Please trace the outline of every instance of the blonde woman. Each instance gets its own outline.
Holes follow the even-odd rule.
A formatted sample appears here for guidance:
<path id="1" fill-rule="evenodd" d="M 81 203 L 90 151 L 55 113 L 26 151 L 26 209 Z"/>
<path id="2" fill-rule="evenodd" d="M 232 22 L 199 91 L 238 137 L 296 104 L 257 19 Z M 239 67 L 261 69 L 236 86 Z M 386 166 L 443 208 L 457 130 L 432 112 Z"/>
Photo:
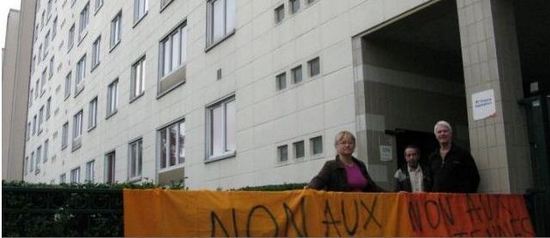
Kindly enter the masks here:
<path id="1" fill-rule="evenodd" d="M 318 175 L 313 178 L 307 187 L 312 189 L 332 191 L 366 192 L 381 192 L 384 190 L 377 186 L 369 175 L 366 168 L 365 164 L 352 156 L 355 149 L 355 144 L 356 140 L 354 135 L 348 131 L 340 131 L 335 138 L 335 146 L 337 153 L 336 158 L 325 163 Z"/>

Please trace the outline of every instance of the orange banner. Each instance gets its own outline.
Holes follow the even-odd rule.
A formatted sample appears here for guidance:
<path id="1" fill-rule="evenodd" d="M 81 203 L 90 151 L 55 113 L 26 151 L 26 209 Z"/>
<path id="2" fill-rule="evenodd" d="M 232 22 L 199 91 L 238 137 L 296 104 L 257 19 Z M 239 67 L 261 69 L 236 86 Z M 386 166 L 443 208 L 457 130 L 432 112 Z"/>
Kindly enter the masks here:
<path id="1" fill-rule="evenodd" d="M 164 190 L 160 189 L 146 190 L 133 190 L 125 189 L 124 194 L 124 223 L 126 236 L 324 236 L 535 236 L 522 195 L 461 194 L 414 193 L 346 193 L 309 190 L 300 190 L 281 192 L 228 192 Z"/>

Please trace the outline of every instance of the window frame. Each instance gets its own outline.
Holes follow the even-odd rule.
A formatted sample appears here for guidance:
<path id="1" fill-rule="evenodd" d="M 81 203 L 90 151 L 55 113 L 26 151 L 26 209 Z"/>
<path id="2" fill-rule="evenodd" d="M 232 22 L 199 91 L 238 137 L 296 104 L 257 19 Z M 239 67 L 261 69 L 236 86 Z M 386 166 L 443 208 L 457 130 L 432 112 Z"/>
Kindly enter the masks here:
<path id="1" fill-rule="evenodd" d="M 105 176 L 104 177 L 104 183 L 111 184 L 115 183 L 116 181 L 115 176 L 116 178 L 116 151 L 114 150 L 105 154 L 104 171 Z"/>
<path id="2" fill-rule="evenodd" d="M 76 113 L 73 117 L 73 121 L 72 140 L 72 150 L 74 151 L 81 147 L 81 141 L 83 133 L 83 111 L 82 109 Z"/>
<path id="3" fill-rule="evenodd" d="M 77 63 L 76 67 L 75 88 L 74 97 L 77 97 L 84 88 L 84 82 L 86 75 L 86 59 L 87 55 L 85 54 L 84 54 Z"/>
<path id="4" fill-rule="evenodd" d="M 161 173 L 177 169 L 183 167 L 185 163 L 185 145 L 186 135 L 185 118 L 178 118 L 178 119 L 164 126 L 157 130 L 158 141 L 158 157 L 157 163 L 158 172 Z M 170 132 L 171 128 L 176 128 L 176 132 L 174 146 L 173 150 L 175 155 L 173 165 L 171 165 L 171 158 L 170 153 L 172 150 L 170 146 L 171 145 Z M 183 157 L 181 157 L 182 153 L 181 149 L 182 149 L 181 139 L 183 139 Z"/>
<path id="5" fill-rule="evenodd" d="M 281 163 L 284 163 L 289 161 L 288 151 L 288 145 L 286 144 L 281 145 L 277 146 L 277 161 Z M 283 155 L 287 156 L 283 159 Z M 282 152 L 284 151 L 285 153 Z"/>
<path id="6" fill-rule="evenodd" d="M 69 33 L 67 43 L 68 48 L 68 52 L 70 52 L 74 45 L 75 35 L 75 23 L 73 23 L 71 27 L 69 29 Z"/>
<path id="7" fill-rule="evenodd" d="M 114 50 L 120 43 L 121 42 L 122 20 L 122 10 L 121 10 L 112 18 L 111 22 L 110 37 L 110 51 Z"/>
<path id="8" fill-rule="evenodd" d="M 69 71 L 65 78 L 65 90 L 64 92 L 65 100 L 70 97 L 72 89 L 72 71 Z"/>
<path id="9" fill-rule="evenodd" d="M 147 16 L 149 8 L 149 1 L 147 0 L 134 0 L 134 18 L 133 23 L 134 21 L 134 27 L 136 26 Z M 140 11 L 142 10 L 143 12 Z"/>
<path id="10" fill-rule="evenodd" d="M 147 71 L 146 68 L 146 55 L 144 55 L 138 59 L 133 65 L 132 63 L 131 71 L 130 94 L 130 103 L 134 101 L 138 98 L 144 95 L 145 89 L 145 75 Z M 137 77 L 140 76 L 140 78 Z"/>
<path id="11" fill-rule="evenodd" d="M 303 77 L 303 73 L 302 66 L 301 64 L 291 69 L 291 80 L 293 84 L 298 84 L 304 81 Z M 297 79 L 297 75 L 299 75 L 295 72 L 299 71 L 299 72 L 300 77 L 298 81 Z"/>
<path id="12" fill-rule="evenodd" d="M 235 157 L 236 153 L 236 118 L 237 107 L 235 94 L 232 94 L 206 106 L 206 154 L 205 162 L 207 163 L 228 158 Z M 214 141 L 214 118 L 214 109 L 218 109 L 216 108 L 221 108 L 222 110 L 220 115 L 222 115 L 221 121 L 221 134 L 222 152 L 218 154 L 215 154 Z M 228 148 L 228 138 L 227 117 L 228 119 L 227 105 L 230 103 L 234 103 L 234 112 L 233 119 L 235 124 L 233 129 L 235 138 L 233 138 L 234 146 L 235 148 Z"/>
<path id="13" fill-rule="evenodd" d="M 110 118 L 112 116 L 117 113 L 118 105 L 118 78 L 117 78 L 111 82 L 108 86 L 107 97 L 106 119 Z"/>
<path id="14" fill-rule="evenodd" d="M 302 0 L 289 0 L 289 13 L 292 15 L 298 13 L 301 7 L 301 3 L 299 2 Z"/>
<path id="15" fill-rule="evenodd" d="M 276 89 L 277 91 L 281 91 L 287 88 L 286 72 L 283 72 L 275 76 L 276 80 Z"/>
<path id="16" fill-rule="evenodd" d="M 95 179 L 95 160 L 91 160 L 91 161 L 86 162 L 85 181 L 83 182 L 90 183 L 94 183 Z"/>
<path id="17" fill-rule="evenodd" d="M 206 51 L 208 51 L 234 34 L 236 30 L 236 0 L 207 0 L 207 11 L 206 28 L 207 32 L 206 33 Z M 214 6 L 216 1 L 223 1 L 223 6 L 222 13 L 223 17 L 222 22 L 223 31 L 222 35 L 216 38 L 215 33 L 216 29 L 214 23 L 216 21 L 214 12 L 215 10 Z M 228 1 L 231 1 L 233 9 L 232 16 L 233 17 L 232 21 L 233 25 L 231 29 L 228 29 L 228 12 L 231 10 L 228 10 Z"/>
<path id="18" fill-rule="evenodd" d="M 89 102 L 88 115 L 88 131 L 90 131 L 94 129 L 97 125 L 98 109 L 98 97 L 96 96 Z"/>
<path id="19" fill-rule="evenodd" d="M 294 159 L 301 159 L 305 158 L 306 154 L 305 147 L 305 142 L 304 140 L 300 140 L 292 143 L 293 147 L 293 153 Z M 301 152 L 302 152 L 301 156 L 298 154 L 299 150 L 298 151 L 300 145 L 301 147 Z"/>
<path id="20" fill-rule="evenodd" d="M 62 126 L 61 145 L 61 149 L 62 151 L 68 147 L 69 127 L 69 123 L 67 120 Z"/>
<path id="21" fill-rule="evenodd" d="M 80 183 L 80 166 L 78 166 L 70 171 L 70 183 L 72 184 L 76 184 Z"/>
<path id="22" fill-rule="evenodd" d="M 88 1 L 80 12 L 79 19 L 79 42 L 81 42 L 87 34 L 88 27 L 90 19 L 89 14 L 90 16 L 90 5 Z"/>
<path id="23" fill-rule="evenodd" d="M 143 169 L 143 138 L 139 138 L 129 142 L 128 147 L 128 181 L 138 181 L 142 179 Z"/>
<path id="24" fill-rule="evenodd" d="M 310 143 L 309 141 L 310 147 L 310 154 L 313 156 L 319 156 L 323 154 L 324 153 L 324 149 L 323 138 L 320 134 L 319 136 L 317 136 L 310 138 Z M 320 143 L 320 152 L 319 150 L 316 154 L 316 150 L 315 147 L 316 143 Z"/>
<path id="25" fill-rule="evenodd" d="M 92 66 L 91 71 L 98 67 L 101 61 L 100 56 L 101 58 L 101 35 L 99 35 L 94 41 L 92 45 L 92 55 L 91 62 Z"/>
<path id="26" fill-rule="evenodd" d="M 284 20 L 285 16 L 285 11 L 284 4 L 282 4 L 280 5 L 274 9 L 274 16 L 275 24 L 279 24 Z"/>

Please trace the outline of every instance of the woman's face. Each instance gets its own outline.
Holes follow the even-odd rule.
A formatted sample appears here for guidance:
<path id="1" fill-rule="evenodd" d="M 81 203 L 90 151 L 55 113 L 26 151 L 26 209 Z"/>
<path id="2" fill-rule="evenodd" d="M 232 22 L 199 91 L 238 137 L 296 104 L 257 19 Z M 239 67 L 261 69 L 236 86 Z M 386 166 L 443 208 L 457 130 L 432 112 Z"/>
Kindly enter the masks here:
<path id="1" fill-rule="evenodd" d="M 348 136 L 344 136 L 339 140 L 336 146 L 337 153 L 340 155 L 345 156 L 350 156 L 353 154 L 355 147 L 355 143 L 352 138 Z"/>

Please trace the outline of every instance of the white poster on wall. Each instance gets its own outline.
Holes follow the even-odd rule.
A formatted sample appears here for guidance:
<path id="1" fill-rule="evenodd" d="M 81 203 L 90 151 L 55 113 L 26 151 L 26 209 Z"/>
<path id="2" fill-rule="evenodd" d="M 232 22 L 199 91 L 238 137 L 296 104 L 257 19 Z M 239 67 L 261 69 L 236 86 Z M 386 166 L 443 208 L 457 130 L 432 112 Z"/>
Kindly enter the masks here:
<path id="1" fill-rule="evenodd" d="M 474 121 L 488 118 L 496 115 L 495 99 L 494 94 L 494 90 L 492 89 L 487 90 L 472 94 L 473 117 Z"/>
<path id="2" fill-rule="evenodd" d="M 380 150 L 380 160 L 384 162 L 393 160 L 392 159 L 392 147 L 390 146 L 385 145 L 381 145 L 379 146 Z"/>

